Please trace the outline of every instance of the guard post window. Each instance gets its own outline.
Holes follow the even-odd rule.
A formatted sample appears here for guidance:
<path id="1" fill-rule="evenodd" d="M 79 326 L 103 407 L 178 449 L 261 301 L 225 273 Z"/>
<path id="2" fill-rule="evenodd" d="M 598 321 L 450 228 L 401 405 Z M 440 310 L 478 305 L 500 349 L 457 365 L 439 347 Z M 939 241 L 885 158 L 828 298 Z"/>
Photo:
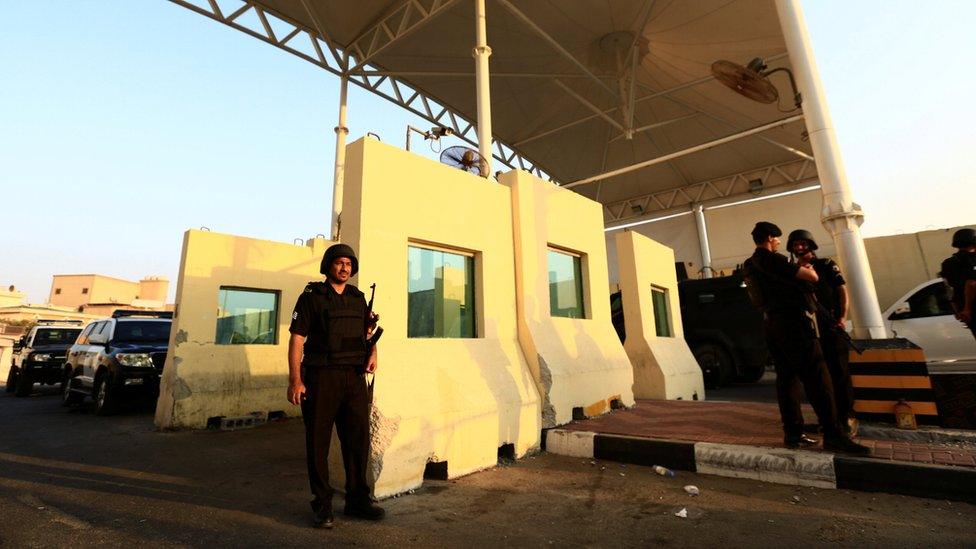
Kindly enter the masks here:
<path id="1" fill-rule="evenodd" d="M 550 309 L 550 314 L 554 317 L 577 318 L 585 318 L 584 297 L 582 271 L 582 260 L 579 254 L 557 249 L 550 247 L 548 251 L 548 266 Z"/>
<path id="2" fill-rule="evenodd" d="M 651 286 L 652 302 L 656 335 L 659 337 L 674 337 L 673 331 L 668 291 L 669 290 L 655 286 Z"/>
<path id="3" fill-rule="evenodd" d="M 221 345 L 250 344 L 277 344 L 279 291 L 228 287 L 219 288 L 216 334 L 215 343 Z"/>
<path id="4" fill-rule="evenodd" d="M 410 244 L 408 250 L 408 338 L 476 338 L 474 255 L 469 253 L 417 244 Z"/>

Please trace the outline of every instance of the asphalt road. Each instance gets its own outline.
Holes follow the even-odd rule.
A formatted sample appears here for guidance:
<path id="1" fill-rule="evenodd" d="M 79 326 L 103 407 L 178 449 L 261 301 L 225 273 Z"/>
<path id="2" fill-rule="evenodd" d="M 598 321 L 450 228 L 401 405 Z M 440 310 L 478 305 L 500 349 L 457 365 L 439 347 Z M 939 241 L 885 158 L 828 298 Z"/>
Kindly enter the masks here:
<path id="1" fill-rule="evenodd" d="M 976 546 L 976 506 L 900 496 L 793 487 L 679 472 L 676 478 L 660 477 L 647 468 L 543 454 L 451 481 L 428 481 L 414 493 L 383 501 L 389 519 L 377 524 L 338 518 L 334 531 L 310 529 L 301 423 L 291 420 L 235 432 L 157 432 L 150 412 L 137 410 L 107 418 L 93 416 L 89 409 L 64 410 L 55 391 L 49 389 L 23 399 L 0 393 L 0 546 L 259 546 L 339 545 L 476 547 L 485 545 L 630 547 L 654 545 L 759 547 L 824 545 L 905 547 Z M 701 488 L 700 497 L 689 497 L 682 488 L 689 483 Z M 687 519 L 674 515 L 685 508 Z"/>

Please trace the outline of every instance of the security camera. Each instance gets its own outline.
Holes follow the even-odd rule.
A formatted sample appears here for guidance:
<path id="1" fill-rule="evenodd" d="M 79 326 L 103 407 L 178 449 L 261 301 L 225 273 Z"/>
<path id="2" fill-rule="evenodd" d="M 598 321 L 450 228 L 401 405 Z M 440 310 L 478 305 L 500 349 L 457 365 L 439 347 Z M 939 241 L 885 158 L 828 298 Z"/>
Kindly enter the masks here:
<path id="1" fill-rule="evenodd" d="M 428 132 L 429 138 L 434 139 L 440 139 L 438 138 L 454 135 L 454 131 L 452 128 L 441 126 L 435 126 Z"/>

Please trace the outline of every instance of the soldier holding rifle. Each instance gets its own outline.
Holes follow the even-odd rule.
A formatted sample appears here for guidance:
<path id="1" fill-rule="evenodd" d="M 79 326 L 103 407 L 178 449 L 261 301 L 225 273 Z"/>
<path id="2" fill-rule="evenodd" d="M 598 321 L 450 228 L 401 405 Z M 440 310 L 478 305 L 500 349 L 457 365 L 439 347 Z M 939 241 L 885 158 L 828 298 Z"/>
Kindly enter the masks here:
<path id="1" fill-rule="evenodd" d="M 329 483 L 328 454 L 334 424 L 340 441 L 346 480 L 344 514 L 370 520 L 380 520 L 385 512 L 371 500 L 366 474 L 370 450 L 369 393 L 364 373 L 374 373 L 377 367 L 376 341 L 367 339 L 378 317 L 372 313 L 363 293 L 347 281 L 358 272 L 358 261 L 352 248 L 344 244 L 335 244 L 325 251 L 320 270 L 327 278 L 326 282 L 310 282 L 297 301 L 292 317 L 288 355 L 290 376 L 287 397 L 292 404 L 301 405 L 306 432 L 307 467 L 312 494 L 313 526 L 331 528 L 334 523 L 332 504 L 333 490 Z"/>

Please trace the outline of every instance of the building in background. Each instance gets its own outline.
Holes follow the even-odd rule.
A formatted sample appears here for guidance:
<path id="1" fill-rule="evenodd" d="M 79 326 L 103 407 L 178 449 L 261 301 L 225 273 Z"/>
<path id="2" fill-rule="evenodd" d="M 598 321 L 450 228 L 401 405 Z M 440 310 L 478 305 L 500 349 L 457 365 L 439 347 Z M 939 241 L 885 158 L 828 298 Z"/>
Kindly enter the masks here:
<path id="1" fill-rule="evenodd" d="M 172 305 L 165 304 L 169 282 L 165 277 L 149 276 L 135 282 L 98 274 L 72 274 L 70 275 L 54 275 L 48 301 L 52 306 L 69 308 L 82 313 L 106 316 L 119 308 L 153 310 L 172 310 Z"/>
<path id="2" fill-rule="evenodd" d="M 0 290 L 0 308 L 21 306 L 25 301 L 25 294 L 16 290 L 15 286 L 11 285 L 5 290 Z"/>

